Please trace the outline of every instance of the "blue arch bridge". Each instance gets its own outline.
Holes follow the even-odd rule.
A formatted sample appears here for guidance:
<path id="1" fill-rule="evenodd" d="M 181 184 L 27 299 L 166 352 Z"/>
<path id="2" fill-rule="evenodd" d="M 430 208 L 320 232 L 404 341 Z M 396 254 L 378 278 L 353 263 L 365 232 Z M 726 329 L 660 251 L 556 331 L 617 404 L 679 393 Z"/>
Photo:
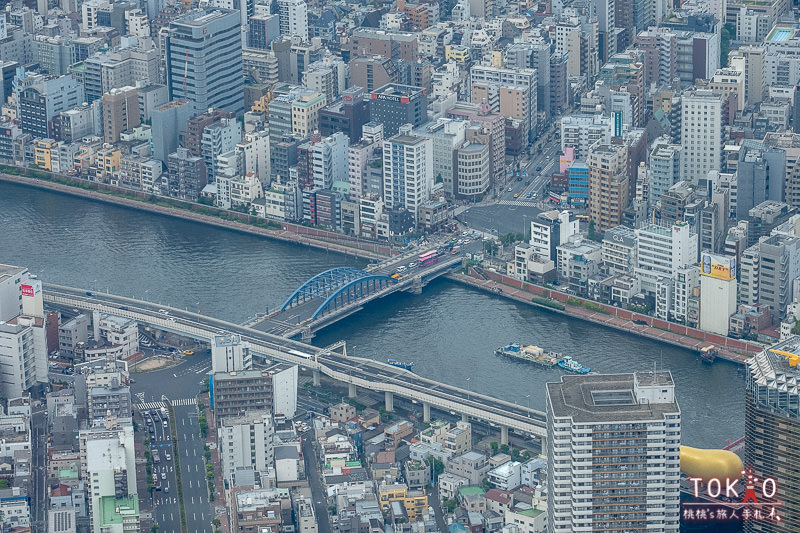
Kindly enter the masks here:
<path id="1" fill-rule="evenodd" d="M 281 312 L 302 307 L 305 315 L 313 320 L 341 307 L 366 297 L 392 284 L 397 284 L 398 280 L 385 275 L 367 272 L 363 270 L 350 267 L 341 267 L 328 270 L 317 275 L 308 280 L 291 294 L 280 308 Z"/>

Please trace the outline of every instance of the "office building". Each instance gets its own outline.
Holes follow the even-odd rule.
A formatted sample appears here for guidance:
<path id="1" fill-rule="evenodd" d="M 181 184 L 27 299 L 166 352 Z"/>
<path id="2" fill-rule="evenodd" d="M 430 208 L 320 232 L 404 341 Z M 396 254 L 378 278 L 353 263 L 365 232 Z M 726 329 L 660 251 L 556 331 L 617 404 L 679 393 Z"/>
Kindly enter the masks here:
<path id="1" fill-rule="evenodd" d="M 342 132 L 337 132 L 330 136 L 321 138 L 311 145 L 313 186 L 319 189 L 330 189 L 335 182 L 349 182 L 348 168 L 349 138 Z"/>
<path id="2" fill-rule="evenodd" d="M 740 272 L 741 286 L 740 297 L 741 303 L 749 305 L 762 304 L 771 310 L 774 325 L 786 317 L 786 308 L 793 300 L 793 280 L 800 275 L 800 238 L 783 234 L 776 234 L 758 242 L 744 251 L 741 262 Z"/>
<path id="3" fill-rule="evenodd" d="M 112 380 L 112 382 L 106 386 L 94 386 L 89 388 L 88 393 L 88 408 L 89 420 L 104 419 L 130 420 L 132 409 L 130 388 L 116 380 Z"/>
<path id="4" fill-rule="evenodd" d="M 96 54 L 86 59 L 83 66 L 83 82 L 87 102 L 91 103 L 101 98 L 103 94 L 107 93 L 114 89 L 137 86 L 137 84 L 155 84 L 161 81 L 160 72 L 161 60 L 158 50 L 152 47 L 148 48 L 125 48 L 118 50 Z"/>
<path id="5" fill-rule="evenodd" d="M 112 500 L 137 499 L 136 470 L 136 453 L 134 447 L 133 427 L 129 425 L 110 427 L 103 425 L 79 432 L 79 441 L 83 479 L 87 480 L 89 495 L 89 513 L 92 523 L 92 533 L 102 533 L 107 530 L 100 526 L 110 517 L 103 511 L 106 497 Z"/>
<path id="6" fill-rule="evenodd" d="M 273 469 L 274 455 L 274 434 L 275 430 L 271 413 L 266 411 L 252 410 L 239 416 L 230 416 L 221 418 L 219 423 L 218 434 L 219 455 L 221 460 L 224 478 L 229 480 L 237 468 L 253 469 L 259 472 L 265 473 Z"/>
<path id="7" fill-rule="evenodd" d="M 171 100 L 185 99 L 193 103 L 195 112 L 199 113 L 211 108 L 221 108 L 237 116 L 244 112 L 244 97 L 242 89 L 243 72 L 241 54 L 240 15 L 238 11 L 218 8 L 211 11 L 195 10 L 171 21 L 166 38 L 166 76 Z"/>
<path id="8" fill-rule="evenodd" d="M 250 343 L 241 339 L 240 335 L 232 334 L 214 335 L 211 340 L 211 347 L 212 373 L 223 372 L 233 372 L 250 369 L 252 365 L 252 355 L 250 351 Z"/>
<path id="9" fill-rule="evenodd" d="M 681 413 L 675 397 L 675 385 L 670 371 L 608 375 L 562 376 L 560 382 L 547 384 L 547 454 L 548 530 L 555 532 L 606 530 L 642 530 L 678 533 L 680 524 L 680 459 Z"/>
<path id="10" fill-rule="evenodd" d="M 522 125 L 522 134 L 526 144 L 533 140 L 537 124 L 537 75 L 535 70 L 529 68 L 513 69 L 482 65 L 474 65 L 470 70 L 470 93 L 472 103 L 479 104 L 484 101 L 488 102 L 493 111 L 499 112 L 506 116 L 520 121 Z"/>
<path id="11" fill-rule="evenodd" d="M 495 184 L 504 183 L 506 169 L 505 118 L 501 113 L 493 111 L 487 101 L 479 104 L 458 103 L 446 111 L 445 116 L 451 119 L 459 119 L 468 121 L 465 137 L 467 141 L 490 146 L 491 157 L 490 173 Z"/>
<path id="12" fill-rule="evenodd" d="M 17 113 L 23 133 L 28 133 L 35 137 L 46 138 L 52 138 L 53 128 L 52 122 L 60 113 L 81 105 L 84 101 L 84 89 L 73 76 L 48 77 L 43 75 L 22 72 L 22 76 L 18 76 L 14 84 L 14 90 L 17 106 Z"/>
<path id="13" fill-rule="evenodd" d="M 643 292 L 654 294 L 656 289 L 656 285 L 659 278 L 671 279 L 677 271 L 690 265 L 696 263 L 698 251 L 698 237 L 687 222 L 681 222 L 668 227 L 652 224 L 635 229 L 637 240 L 637 255 L 638 265 L 635 272 L 641 279 Z"/>
<path id="14" fill-rule="evenodd" d="M 677 75 L 677 37 L 675 33 L 666 28 L 651 28 L 638 33 L 635 38 L 636 49 L 642 51 L 644 55 L 644 86 L 649 87 L 654 84 L 659 86 L 672 84 Z"/>
<path id="15" fill-rule="evenodd" d="M 766 201 L 782 202 L 784 195 L 784 187 L 786 179 L 786 153 L 781 149 L 768 147 L 759 142 L 747 140 L 743 143 L 740 150 L 736 173 L 736 216 L 738 220 L 746 219 L 750 210 Z"/>
<path id="16" fill-rule="evenodd" d="M 153 110 L 152 119 L 152 144 L 153 158 L 166 164 L 168 155 L 177 151 L 179 138 L 179 134 L 186 131 L 188 122 L 194 113 L 192 103 L 186 100 L 175 100 Z"/>
<path id="17" fill-rule="evenodd" d="M 800 502 L 792 496 L 800 489 L 800 470 L 789 467 L 800 459 L 800 449 L 794 444 L 800 436 L 800 426 L 798 408 L 800 397 L 797 384 L 800 377 L 800 370 L 796 353 L 800 355 L 800 337 L 793 336 L 750 358 L 746 364 L 745 385 L 745 439 L 744 462 L 752 471 L 753 476 L 761 480 L 770 478 L 775 481 L 777 492 L 772 500 L 783 503 L 778 507 L 781 523 L 763 520 L 750 520 L 743 525 L 746 533 L 775 533 L 800 529 Z M 768 501 L 759 493 L 760 501 Z"/>
<path id="18" fill-rule="evenodd" d="M 293 36 L 298 36 L 304 41 L 309 40 L 308 19 L 308 8 L 305 0 L 278 0 L 279 16 L 279 30 L 281 35 L 290 37 Z"/>
<path id="19" fill-rule="evenodd" d="M 139 104 L 137 90 L 132 87 L 118 89 L 112 89 L 109 93 L 102 95 L 103 129 L 104 141 L 110 144 L 118 142 L 123 131 L 135 128 L 140 124 Z"/>
<path id="20" fill-rule="evenodd" d="M 336 132 L 344 132 L 349 138 L 351 144 L 358 143 L 362 135 L 362 128 L 369 120 L 369 102 L 364 95 L 364 89 L 357 86 L 352 86 L 341 93 L 340 99 L 322 108 L 319 112 L 319 128 L 322 136 L 329 136 Z"/>
<path id="21" fill-rule="evenodd" d="M 259 14 L 250 17 L 248 22 L 247 47 L 262 50 L 268 50 L 272 42 L 280 37 L 280 16 L 275 14 Z"/>
<path id="22" fill-rule="evenodd" d="M 433 165 L 433 145 L 431 140 L 406 134 L 398 134 L 383 142 L 383 197 L 386 208 L 411 212 L 416 222 L 418 218 L 419 207 L 429 199 L 434 184 Z"/>
<path id="23" fill-rule="evenodd" d="M 445 194 L 449 197 L 455 194 L 454 178 L 455 170 L 453 159 L 453 152 L 465 143 L 466 133 L 469 122 L 464 120 L 440 118 L 433 122 L 429 122 L 418 127 L 412 131 L 415 136 L 431 139 L 433 150 L 433 171 L 436 181 L 440 181 L 443 185 Z"/>
<path id="24" fill-rule="evenodd" d="M 681 179 L 696 185 L 700 179 L 705 179 L 710 170 L 720 170 L 722 154 L 722 121 L 723 103 L 721 95 L 705 90 L 693 90 L 685 92 L 682 98 L 682 130 Z"/>
<path id="25" fill-rule="evenodd" d="M 230 416 L 238 416 L 252 410 L 265 410 L 274 414 L 282 414 L 289 418 L 293 417 L 297 409 L 297 377 L 298 367 L 284 364 L 276 364 L 264 370 L 247 370 L 232 372 L 222 372 L 210 374 L 211 402 L 215 417 L 219 419 Z"/>
<path id="26" fill-rule="evenodd" d="M 456 168 L 453 186 L 454 197 L 459 198 L 476 199 L 487 192 L 491 183 L 490 164 L 490 151 L 488 145 L 468 142 L 456 150 Z"/>
<path id="27" fill-rule="evenodd" d="M 569 147 L 575 148 L 575 159 L 586 159 L 589 154 L 589 148 L 597 142 L 606 145 L 610 144 L 613 131 L 611 118 L 600 115 L 576 115 L 562 116 L 561 123 L 561 148 L 562 152 Z"/>
<path id="28" fill-rule="evenodd" d="M 595 231 L 604 231 L 622 223 L 623 211 L 628 207 L 629 199 L 629 184 L 627 170 L 628 153 L 625 145 L 596 145 L 589 150 L 589 156 L 587 162 L 589 170 L 589 212 L 590 220 L 594 223 Z"/>
<path id="29" fill-rule="evenodd" d="M 238 119 L 232 118 L 222 118 L 204 127 L 202 132 L 200 153 L 207 167 L 207 174 L 209 182 L 214 181 L 217 174 L 218 161 L 223 154 L 231 153 L 242 140 L 242 126 Z"/>
<path id="30" fill-rule="evenodd" d="M 427 96 L 423 88 L 396 84 L 388 84 L 370 93 L 370 121 L 383 124 L 385 138 L 397 134 L 401 125 L 410 124 L 415 127 L 427 122 Z"/>

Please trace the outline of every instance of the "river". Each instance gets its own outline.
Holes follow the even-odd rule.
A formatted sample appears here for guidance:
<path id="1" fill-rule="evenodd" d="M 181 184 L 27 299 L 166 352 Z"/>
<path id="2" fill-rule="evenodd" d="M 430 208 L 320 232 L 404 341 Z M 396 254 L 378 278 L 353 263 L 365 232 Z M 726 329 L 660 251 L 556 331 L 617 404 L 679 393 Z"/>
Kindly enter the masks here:
<path id="1" fill-rule="evenodd" d="M 544 383 L 558 380 L 561 373 L 494 357 L 494 348 L 509 342 L 525 342 L 570 355 L 594 370 L 605 373 L 653 370 L 654 366 L 672 371 L 683 416 L 683 444 L 699 447 L 719 447 L 744 435 L 744 402 L 743 375 L 739 367 L 726 361 L 704 366 L 694 353 L 543 311 L 446 280 L 436 280 L 421 295 L 399 294 L 374 303 L 344 322 L 319 333 L 313 342 L 322 346 L 344 338 L 348 343 L 348 354 L 383 359 L 390 357 L 413 362 L 417 373 L 534 408 L 545 409 Z M 338 266 L 365 266 L 363 260 L 162 216 L 0 182 L 0 263 L 25 266 L 48 282 L 131 296 L 243 323 L 250 316 L 281 304 L 295 288 L 317 273 Z"/>

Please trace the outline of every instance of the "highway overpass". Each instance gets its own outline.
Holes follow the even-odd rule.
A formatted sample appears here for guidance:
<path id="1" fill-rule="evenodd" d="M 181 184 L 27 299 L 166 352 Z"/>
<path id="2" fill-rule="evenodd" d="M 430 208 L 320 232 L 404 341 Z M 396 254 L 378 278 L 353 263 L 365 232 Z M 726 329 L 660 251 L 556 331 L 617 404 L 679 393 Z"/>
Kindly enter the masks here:
<path id="1" fill-rule="evenodd" d="M 330 349 L 321 349 L 306 343 L 286 338 L 215 318 L 170 307 L 110 294 L 89 293 L 85 290 L 49 284 L 43 284 L 44 301 L 52 307 L 109 313 L 129 318 L 153 328 L 178 334 L 208 343 L 213 335 L 224 331 L 238 334 L 251 343 L 253 351 L 266 357 L 299 365 L 313 371 L 317 384 L 320 373 L 349 386 L 351 395 L 355 394 L 356 387 L 385 393 L 386 409 L 392 411 L 394 394 L 422 404 L 425 421 L 429 420 L 431 407 L 484 421 L 500 428 L 502 443 L 507 442 L 509 428 L 527 437 L 544 437 L 546 433 L 546 416 L 542 412 L 426 378 L 409 371 L 393 367 L 379 361 L 340 354 Z M 167 310 L 169 315 L 162 314 L 158 310 Z"/>

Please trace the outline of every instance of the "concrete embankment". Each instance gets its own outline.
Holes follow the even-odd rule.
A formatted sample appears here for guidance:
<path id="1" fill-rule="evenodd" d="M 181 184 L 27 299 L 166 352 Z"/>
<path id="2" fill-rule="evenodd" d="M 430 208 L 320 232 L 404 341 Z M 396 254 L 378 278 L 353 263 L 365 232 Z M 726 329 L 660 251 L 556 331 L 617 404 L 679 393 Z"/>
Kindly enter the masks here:
<path id="1" fill-rule="evenodd" d="M 690 350 L 699 351 L 706 346 L 713 345 L 717 348 L 717 357 L 742 365 L 752 354 L 760 352 L 763 348 L 759 345 L 725 337 L 619 308 L 571 296 L 561 292 L 524 282 L 493 272 L 471 269 L 469 275 L 458 273 L 452 273 L 447 276 L 452 280 L 556 313 L 583 320 L 631 334 Z M 589 308 L 583 307 L 589 301 Z M 544 301 L 537 302 L 537 298 Z"/>
<path id="2" fill-rule="evenodd" d="M 370 260 L 387 258 L 392 251 L 389 247 L 369 241 L 362 240 L 315 228 L 283 222 L 273 222 L 280 225 L 282 229 L 258 227 L 242 221 L 226 219 L 193 211 L 192 209 L 220 211 L 206 206 L 181 201 L 190 208 L 185 209 L 163 205 L 149 201 L 149 195 L 136 191 L 59 176 L 59 180 L 73 183 L 69 185 L 36 178 L 0 173 L 0 181 L 47 190 L 120 206 L 203 223 L 226 229 L 273 239 L 307 246 L 347 255 L 351 255 Z M 257 218 L 251 216 L 227 210 L 226 215 L 249 221 Z M 92 185 L 90 189 L 84 188 L 86 184 Z M 138 199 L 118 196 L 122 194 Z M 156 201 L 169 201 L 159 197 Z"/>

